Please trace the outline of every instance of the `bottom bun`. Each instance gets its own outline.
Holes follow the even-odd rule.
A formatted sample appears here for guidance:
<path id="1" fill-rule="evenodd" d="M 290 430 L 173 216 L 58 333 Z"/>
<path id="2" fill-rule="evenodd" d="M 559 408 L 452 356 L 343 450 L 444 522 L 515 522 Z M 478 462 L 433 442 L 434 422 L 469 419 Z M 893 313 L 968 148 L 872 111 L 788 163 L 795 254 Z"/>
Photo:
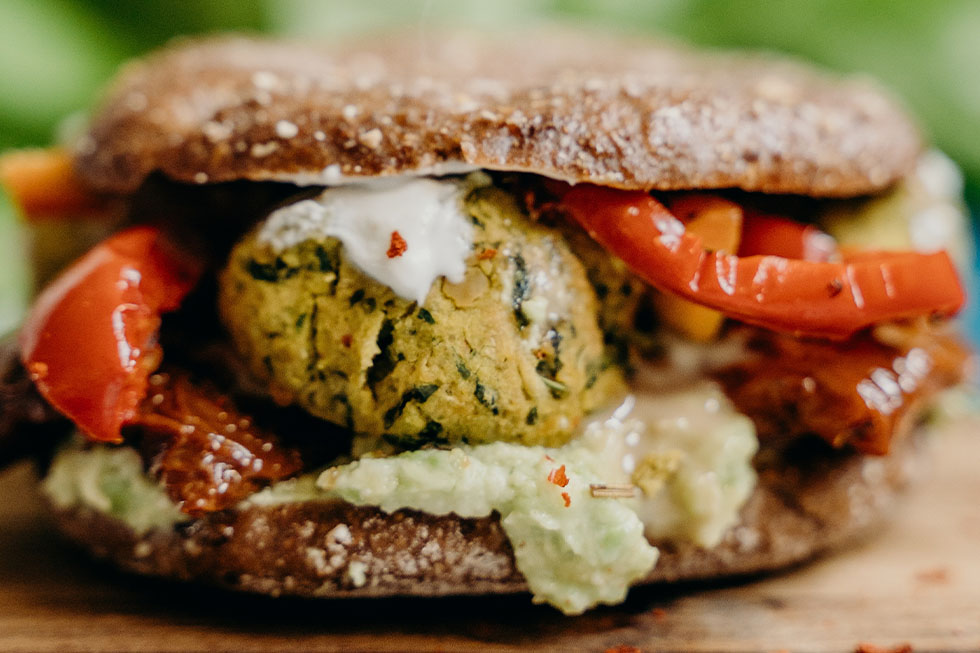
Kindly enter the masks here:
<path id="1" fill-rule="evenodd" d="M 496 517 L 465 519 L 453 515 L 435 516 L 407 509 L 388 514 L 376 509 L 338 501 L 297 503 L 228 510 L 140 536 L 122 522 L 89 508 L 53 509 L 60 530 L 93 554 L 132 572 L 175 579 L 198 581 L 231 589 L 265 594 L 316 597 L 374 597 L 404 595 L 499 594 L 527 591 L 527 585 L 514 563 L 512 549 Z M 730 529 L 717 547 L 707 550 L 691 545 L 658 544 L 662 553 L 653 571 L 641 584 L 742 575 L 780 569 L 866 534 L 888 511 L 898 491 L 913 477 L 919 452 L 918 438 L 906 437 L 889 456 L 881 458 L 819 450 L 782 456 L 778 463 L 763 463 L 756 490 L 741 511 L 741 523 Z"/>

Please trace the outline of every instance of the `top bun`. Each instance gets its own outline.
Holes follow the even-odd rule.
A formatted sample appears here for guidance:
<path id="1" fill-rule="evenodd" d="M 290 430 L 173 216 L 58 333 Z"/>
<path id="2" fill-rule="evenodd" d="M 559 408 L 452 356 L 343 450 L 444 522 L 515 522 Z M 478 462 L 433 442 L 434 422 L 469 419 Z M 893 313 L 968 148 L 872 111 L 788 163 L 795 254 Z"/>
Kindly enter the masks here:
<path id="1" fill-rule="evenodd" d="M 864 80 L 834 78 L 801 65 L 767 56 L 703 54 L 680 48 L 572 34 L 516 34 L 504 39 L 461 33 L 437 35 L 410 31 L 397 37 L 336 48 L 233 37 L 178 44 L 125 68 L 77 149 L 79 172 L 99 192 L 131 193 L 154 171 L 183 182 L 206 183 L 242 179 L 324 184 L 346 177 L 460 172 L 471 167 L 536 173 L 572 182 L 590 182 L 622 188 L 667 190 L 735 187 L 750 191 L 828 196 L 848 196 L 876 192 L 910 172 L 921 147 L 916 128 L 890 98 Z"/>

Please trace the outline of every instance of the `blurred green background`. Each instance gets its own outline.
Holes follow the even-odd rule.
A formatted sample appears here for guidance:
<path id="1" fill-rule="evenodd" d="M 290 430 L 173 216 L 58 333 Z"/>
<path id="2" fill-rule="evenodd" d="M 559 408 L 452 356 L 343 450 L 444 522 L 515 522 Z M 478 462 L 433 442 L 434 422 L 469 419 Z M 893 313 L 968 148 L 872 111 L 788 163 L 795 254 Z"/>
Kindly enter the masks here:
<path id="1" fill-rule="evenodd" d="M 174 36 L 232 30 L 336 38 L 395 24 L 419 29 L 444 22 L 497 29 L 556 20 L 624 31 L 677 38 L 704 45 L 775 50 L 794 53 L 843 72 L 864 71 L 874 75 L 900 95 L 921 120 L 928 135 L 964 168 L 971 205 L 980 204 L 980 0 L 591 0 L 395 0 L 0 0 L 0 149 L 51 143 L 62 120 L 87 108 L 122 61 L 165 43 Z M 23 247 L 8 203 L 0 196 L 0 333 L 15 324 L 24 303 Z"/>

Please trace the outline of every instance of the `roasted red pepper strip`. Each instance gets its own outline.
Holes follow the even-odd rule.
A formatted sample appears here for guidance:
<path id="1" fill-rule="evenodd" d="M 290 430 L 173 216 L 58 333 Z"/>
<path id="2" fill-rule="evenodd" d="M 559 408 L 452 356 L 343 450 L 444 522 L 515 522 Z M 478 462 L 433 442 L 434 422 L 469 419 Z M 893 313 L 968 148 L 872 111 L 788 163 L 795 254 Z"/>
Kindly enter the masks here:
<path id="1" fill-rule="evenodd" d="M 621 258 L 636 274 L 658 288 L 715 309 L 744 322 L 796 334 L 840 339 L 874 323 L 929 314 L 949 315 L 961 308 L 964 298 L 954 266 L 946 254 L 865 252 L 838 262 L 803 261 L 775 256 L 739 256 L 706 251 L 698 237 L 685 231 L 683 223 L 645 192 L 619 190 L 583 184 L 571 188 L 560 200 L 567 212 L 607 249 Z"/>
<path id="2" fill-rule="evenodd" d="M 747 212 L 743 221 L 742 236 L 738 253 L 742 257 L 761 255 L 773 255 L 786 258 L 825 262 L 831 260 L 837 252 L 836 244 L 833 238 L 812 225 L 806 225 L 781 217 Z"/>
<path id="3" fill-rule="evenodd" d="M 103 241 L 61 274 L 37 299 L 20 332 L 21 359 L 42 395 L 58 410 L 71 418 L 88 437 L 96 441 L 121 442 L 120 427 L 133 418 L 146 391 L 148 375 L 158 366 L 162 354 L 156 340 L 162 313 L 176 309 L 198 279 L 201 269 L 197 263 L 179 255 L 156 228 L 136 227 L 118 233 Z"/>

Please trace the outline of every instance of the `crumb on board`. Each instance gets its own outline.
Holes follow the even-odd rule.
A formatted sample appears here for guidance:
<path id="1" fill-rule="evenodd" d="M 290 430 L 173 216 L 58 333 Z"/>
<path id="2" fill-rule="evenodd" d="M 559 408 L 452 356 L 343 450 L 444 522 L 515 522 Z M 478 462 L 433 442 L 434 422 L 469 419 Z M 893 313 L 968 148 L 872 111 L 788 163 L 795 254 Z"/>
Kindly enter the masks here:
<path id="1" fill-rule="evenodd" d="M 911 645 L 907 643 L 900 644 L 889 647 L 883 647 L 868 643 L 859 643 L 855 650 L 855 653 L 912 653 L 913 649 Z"/>
<path id="2" fill-rule="evenodd" d="M 915 575 L 915 579 L 920 583 L 941 585 L 949 583 L 950 578 L 949 570 L 945 566 L 918 570 Z"/>

